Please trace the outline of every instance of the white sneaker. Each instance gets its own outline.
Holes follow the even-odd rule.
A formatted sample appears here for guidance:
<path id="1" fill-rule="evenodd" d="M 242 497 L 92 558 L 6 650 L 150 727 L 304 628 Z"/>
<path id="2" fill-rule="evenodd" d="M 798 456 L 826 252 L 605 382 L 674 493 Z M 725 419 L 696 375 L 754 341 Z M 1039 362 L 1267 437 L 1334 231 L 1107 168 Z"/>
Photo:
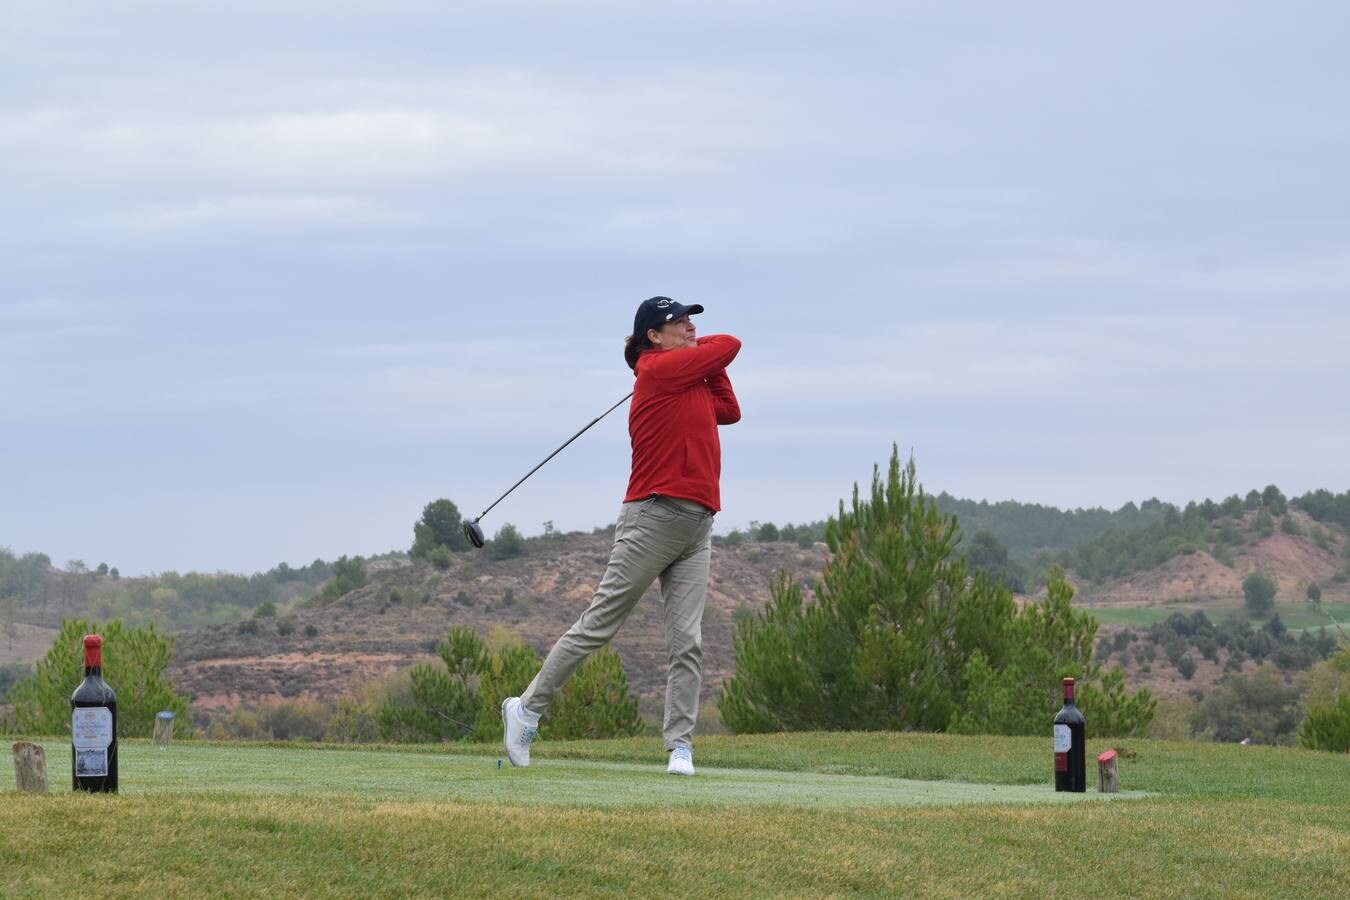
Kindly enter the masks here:
<path id="1" fill-rule="evenodd" d="M 676 775 L 691 776 L 696 773 L 692 762 L 692 753 L 690 748 L 684 745 L 677 745 L 670 754 L 667 773 Z"/>
<path id="2" fill-rule="evenodd" d="M 507 756 L 512 765 L 526 768 L 530 763 L 530 745 L 537 733 L 537 725 L 530 725 L 523 719 L 523 708 L 519 697 L 512 697 L 502 701 L 502 717 L 504 729 L 504 748 Z"/>

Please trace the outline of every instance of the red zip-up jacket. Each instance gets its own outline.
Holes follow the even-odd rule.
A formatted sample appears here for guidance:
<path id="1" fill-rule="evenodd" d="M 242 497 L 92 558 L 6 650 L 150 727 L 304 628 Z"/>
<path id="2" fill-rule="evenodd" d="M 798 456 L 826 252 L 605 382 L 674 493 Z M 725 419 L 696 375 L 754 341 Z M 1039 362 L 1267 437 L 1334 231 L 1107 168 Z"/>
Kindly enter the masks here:
<path id="1" fill-rule="evenodd" d="M 632 446 L 632 472 L 624 503 L 657 494 L 694 501 L 715 512 L 720 510 L 720 443 L 716 426 L 739 422 L 740 409 L 725 368 L 738 354 L 742 342 L 730 335 L 699 336 L 695 347 L 664 351 L 651 349 L 640 353 L 635 368 L 636 380 L 628 423 Z"/>

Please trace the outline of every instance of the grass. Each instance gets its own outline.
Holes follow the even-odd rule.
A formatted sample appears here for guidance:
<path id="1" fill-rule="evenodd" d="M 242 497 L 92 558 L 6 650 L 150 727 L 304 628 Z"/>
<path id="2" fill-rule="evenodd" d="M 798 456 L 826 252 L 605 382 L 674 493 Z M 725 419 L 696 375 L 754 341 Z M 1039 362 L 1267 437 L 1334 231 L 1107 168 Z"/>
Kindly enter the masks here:
<path id="1" fill-rule="evenodd" d="M 233 896 L 686 894 L 1104 896 L 1338 896 L 1350 874 L 1350 757 L 1290 749 L 1147 741 L 1089 742 L 1090 754 L 1113 744 L 1123 749 L 1122 782 L 1136 797 L 1107 803 L 1092 794 L 1068 798 L 1048 791 L 1048 739 L 852 733 L 708 737 L 695 748 L 700 775 L 688 781 L 664 776 L 659 743 L 649 739 L 541 744 L 529 770 L 496 769 L 496 746 L 346 748 L 186 742 L 161 752 L 139 741 L 123 745 L 123 793 L 117 796 L 0 794 L 0 897 L 218 893 Z M 53 775 L 65 774 L 64 743 L 48 744 Z"/>
<path id="2" fill-rule="evenodd" d="M 1204 611 L 1211 620 L 1218 623 L 1231 616 L 1246 620 L 1258 628 L 1266 620 L 1250 617 L 1241 602 L 1215 600 L 1179 602 L 1140 607 L 1085 607 L 1102 625 L 1144 627 L 1164 621 L 1175 613 L 1189 614 L 1196 611 Z M 1323 603 L 1321 611 L 1310 602 L 1278 603 L 1276 611 L 1289 631 L 1314 630 L 1324 626 L 1333 633 L 1337 632 L 1333 619 L 1350 632 L 1350 603 Z"/>

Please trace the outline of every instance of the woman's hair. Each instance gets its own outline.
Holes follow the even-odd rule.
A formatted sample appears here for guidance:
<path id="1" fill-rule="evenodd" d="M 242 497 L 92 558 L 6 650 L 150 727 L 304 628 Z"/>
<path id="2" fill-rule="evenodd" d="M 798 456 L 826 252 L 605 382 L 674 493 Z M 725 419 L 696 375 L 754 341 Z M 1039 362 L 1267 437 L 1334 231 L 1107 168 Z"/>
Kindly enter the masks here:
<path id="1" fill-rule="evenodd" d="M 645 333 L 641 335 L 630 335 L 625 340 L 624 358 L 629 368 L 635 370 L 636 363 L 639 355 L 642 351 L 653 348 L 653 346 Z"/>

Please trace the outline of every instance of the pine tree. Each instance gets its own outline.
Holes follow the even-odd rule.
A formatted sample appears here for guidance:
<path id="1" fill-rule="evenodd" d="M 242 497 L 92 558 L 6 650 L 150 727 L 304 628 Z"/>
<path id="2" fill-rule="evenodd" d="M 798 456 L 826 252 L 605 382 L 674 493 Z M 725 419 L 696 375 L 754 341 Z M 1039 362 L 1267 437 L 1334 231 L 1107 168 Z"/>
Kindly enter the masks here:
<path id="1" fill-rule="evenodd" d="M 739 623 L 735 637 L 736 673 L 723 685 L 722 720 L 733 731 L 914 729 L 1022 733 L 1042 732 L 1056 704 L 1059 679 L 1069 674 L 1089 682 L 1100 674 L 1090 662 L 1096 621 L 1071 607 L 1072 589 L 1059 571 L 1053 575 L 1047 600 L 1017 608 L 1009 590 L 980 573 L 971 578 L 964 557 L 956 552 L 959 534 L 955 516 L 944 516 L 918 483 L 913 459 L 902 469 L 894 447 L 886 480 L 875 470 L 869 499 L 863 500 L 856 485 L 851 505 L 829 521 L 825 535 L 833 556 L 820 578 L 816 604 L 804 604 L 800 587 L 783 575 L 772 585 L 770 602 L 760 617 Z M 1145 691 L 1131 698 L 1120 690 L 1100 690 L 1093 700 L 1101 715 L 1137 733 L 1152 719 L 1152 702 Z"/>

